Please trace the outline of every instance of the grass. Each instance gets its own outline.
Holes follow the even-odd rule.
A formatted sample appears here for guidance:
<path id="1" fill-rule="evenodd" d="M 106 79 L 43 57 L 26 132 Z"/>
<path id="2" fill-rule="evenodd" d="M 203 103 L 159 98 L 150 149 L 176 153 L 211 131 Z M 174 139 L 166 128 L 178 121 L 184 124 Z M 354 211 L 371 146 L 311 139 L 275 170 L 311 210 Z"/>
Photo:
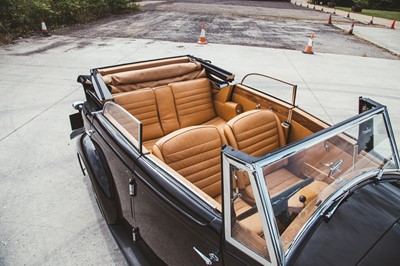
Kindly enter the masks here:
<path id="1" fill-rule="evenodd" d="M 362 9 L 362 10 L 361 14 L 369 16 L 384 18 L 388 19 L 393 20 L 393 19 L 400 20 L 400 11 L 388 11 L 378 10 L 366 9 Z M 349 7 L 336 7 L 336 9 L 345 11 L 350 12 L 351 12 L 351 8 Z"/>

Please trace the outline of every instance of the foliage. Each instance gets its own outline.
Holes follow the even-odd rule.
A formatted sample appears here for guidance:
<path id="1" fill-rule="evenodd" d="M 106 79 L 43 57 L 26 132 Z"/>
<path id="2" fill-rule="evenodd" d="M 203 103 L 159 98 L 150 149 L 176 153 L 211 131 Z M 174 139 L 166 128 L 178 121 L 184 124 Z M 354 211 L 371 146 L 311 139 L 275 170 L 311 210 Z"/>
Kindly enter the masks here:
<path id="1" fill-rule="evenodd" d="M 336 6 L 349 7 L 356 5 L 361 6 L 364 8 L 383 10 L 394 11 L 400 11 L 400 0 L 322 0 L 323 4 L 326 4 L 331 1 L 335 2 Z M 317 1 L 319 4 L 320 0 L 315 0 L 311 2 L 313 2 Z"/>
<path id="2" fill-rule="evenodd" d="M 353 4 L 357 6 L 360 6 L 364 8 L 368 7 L 369 3 L 369 0 L 353 0 Z"/>
<path id="3" fill-rule="evenodd" d="M 138 10 L 139 6 L 132 0 L 1 0 L 0 9 L 0 42 L 9 42 L 16 37 L 27 34 L 31 32 L 40 30 L 40 19 L 44 19 L 47 25 L 55 28 L 67 25 L 71 25 L 96 19 L 113 14 L 117 14 L 126 10 Z"/>
<path id="4" fill-rule="evenodd" d="M 379 10 L 367 9 L 363 8 L 361 13 L 368 16 L 375 17 L 385 18 L 390 20 L 397 19 L 395 20 L 400 20 L 400 11 L 387 11 Z M 336 8 L 350 13 L 351 9 L 350 7 L 339 7 L 337 6 Z"/>

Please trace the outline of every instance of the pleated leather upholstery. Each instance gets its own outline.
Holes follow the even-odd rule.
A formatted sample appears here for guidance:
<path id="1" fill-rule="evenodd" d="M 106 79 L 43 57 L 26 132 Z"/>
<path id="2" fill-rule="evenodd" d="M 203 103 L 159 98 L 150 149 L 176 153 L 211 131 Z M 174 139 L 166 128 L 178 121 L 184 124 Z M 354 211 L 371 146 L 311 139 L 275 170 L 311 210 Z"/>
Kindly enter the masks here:
<path id="1" fill-rule="evenodd" d="M 170 84 L 174 97 L 176 110 L 181 129 L 182 128 L 195 125 L 199 125 L 204 123 L 216 117 L 212 100 L 211 89 L 209 80 L 206 78 L 201 78 L 199 79 L 175 83 Z"/>
<path id="2" fill-rule="evenodd" d="M 141 121 L 143 125 L 143 141 L 159 138 L 163 136 L 163 131 L 160 124 L 156 100 L 154 91 L 151 89 L 143 89 L 141 90 L 133 91 L 121 94 L 114 95 L 114 101 L 125 109 L 131 114 Z"/>
<path id="3" fill-rule="evenodd" d="M 221 147 L 226 141 L 220 130 L 216 127 L 211 125 L 203 125 L 201 126 L 195 126 L 184 128 L 169 134 L 157 141 L 153 147 L 153 154 L 163 161 L 185 178 L 217 201 L 222 204 L 221 161 Z M 259 235 L 263 234 L 260 218 L 258 212 L 242 220 L 243 224 L 252 231 Z M 234 208 L 236 215 L 240 215 L 252 207 L 239 197 L 234 203 Z"/>
<path id="4" fill-rule="evenodd" d="M 244 152 L 254 156 L 260 156 L 285 145 L 285 140 L 283 131 L 278 117 L 271 110 L 253 110 L 241 114 L 230 120 L 224 128 L 224 132 L 228 142 L 231 146 Z M 271 197 L 275 196 L 303 180 L 284 168 L 288 164 L 288 160 L 284 159 L 263 169 L 264 177 Z M 239 179 L 238 183 L 245 201 L 254 203 L 254 196 L 247 173 L 238 175 Z"/>
<path id="5" fill-rule="evenodd" d="M 229 144 L 233 147 L 253 156 L 258 156 L 263 155 L 286 144 L 285 141 L 283 131 L 279 119 L 272 111 L 266 110 L 252 110 L 241 114 L 230 120 L 224 128 L 224 132 Z"/>
<path id="6" fill-rule="evenodd" d="M 180 127 L 176 112 L 174 101 L 174 97 L 171 90 L 170 86 L 166 85 L 161 87 L 153 88 L 156 98 L 159 116 L 162 128 L 165 135 L 170 133 L 176 130 L 180 129 Z"/>
<path id="7" fill-rule="evenodd" d="M 153 148 L 153 154 L 162 160 L 189 181 L 201 189 L 210 196 L 214 198 L 221 194 L 221 162 L 220 155 L 221 147 L 225 142 L 223 137 L 218 129 L 213 126 L 193 126 L 178 130 L 164 137 L 156 142 Z"/>

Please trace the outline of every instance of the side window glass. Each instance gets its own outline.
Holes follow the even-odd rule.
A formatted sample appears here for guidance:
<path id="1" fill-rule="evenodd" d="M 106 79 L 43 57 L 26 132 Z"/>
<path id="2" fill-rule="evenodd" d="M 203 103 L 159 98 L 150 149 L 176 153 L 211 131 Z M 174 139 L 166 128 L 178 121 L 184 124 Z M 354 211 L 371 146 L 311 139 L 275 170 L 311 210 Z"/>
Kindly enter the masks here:
<path id="1" fill-rule="evenodd" d="M 112 102 L 108 102 L 104 107 L 103 111 L 103 115 L 107 118 L 110 123 L 114 125 L 120 133 L 124 135 L 134 146 L 140 152 L 142 152 L 142 123 L 128 112 L 120 106 Z"/>
<path id="2" fill-rule="evenodd" d="M 248 197 L 246 193 L 253 194 L 252 186 L 251 182 L 254 182 L 254 178 L 250 178 L 248 169 L 242 168 L 238 165 L 229 164 L 229 166 L 224 165 L 224 206 L 225 230 L 226 240 L 231 244 L 262 264 L 271 264 L 270 254 L 264 232 L 265 222 L 263 227 L 262 216 L 257 205 L 254 198 Z M 247 191 L 247 193 L 242 192 Z"/>

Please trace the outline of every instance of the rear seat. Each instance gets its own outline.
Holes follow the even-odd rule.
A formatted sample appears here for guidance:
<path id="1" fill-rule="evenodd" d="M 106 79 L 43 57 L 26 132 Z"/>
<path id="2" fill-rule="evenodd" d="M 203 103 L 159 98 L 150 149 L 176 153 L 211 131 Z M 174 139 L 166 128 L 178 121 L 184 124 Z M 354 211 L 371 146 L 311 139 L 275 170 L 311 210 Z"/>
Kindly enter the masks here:
<path id="1" fill-rule="evenodd" d="M 143 126 L 143 131 L 142 136 L 144 141 L 161 138 L 164 134 L 160 123 L 157 106 L 155 94 L 153 89 L 143 89 L 141 90 L 133 91 L 121 94 L 116 94 L 114 97 L 114 101 L 142 122 Z"/>
<path id="2" fill-rule="evenodd" d="M 223 133 L 223 128 L 226 124 L 225 120 L 217 116 L 214 107 L 212 97 L 210 82 L 207 78 L 200 78 L 198 79 L 172 83 L 168 85 L 152 88 L 136 90 L 128 92 L 116 94 L 114 96 L 114 101 L 125 109 L 143 123 L 143 144 L 150 152 L 154 143 L 160 138 L 176 130 L 187 127 L 197 125 L 214 125 Z"/>

